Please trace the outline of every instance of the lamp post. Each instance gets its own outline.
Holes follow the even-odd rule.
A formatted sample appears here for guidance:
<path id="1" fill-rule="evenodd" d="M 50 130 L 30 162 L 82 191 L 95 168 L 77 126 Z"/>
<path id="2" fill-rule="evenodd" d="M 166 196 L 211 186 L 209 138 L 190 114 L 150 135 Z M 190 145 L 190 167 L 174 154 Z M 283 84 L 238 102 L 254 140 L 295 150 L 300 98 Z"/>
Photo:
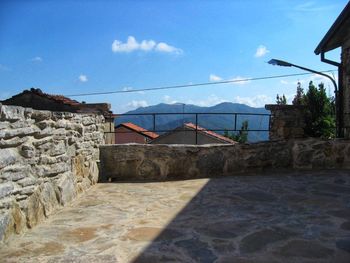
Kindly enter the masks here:
<path id="1" fill-rule="evenodd" d="M 341 127 L 339 127 L 341 123 L 340 122 L 339 106 L 338 95 L 338 88 L 335 80 L 330 76 L 324 73 L 311 69 L 297 65 L 281 60 L 275 59 L 271 59 L 271 60 L 267 62 L 272 65 L 282 66 L 289 67 L 293 67 L 301 69 L 315 74 L 323 76 L 327 78 L 331 81 L 334 86 L 335 99 L 336 107 L 336 135 L 337 137 L 341 137 Z"/>

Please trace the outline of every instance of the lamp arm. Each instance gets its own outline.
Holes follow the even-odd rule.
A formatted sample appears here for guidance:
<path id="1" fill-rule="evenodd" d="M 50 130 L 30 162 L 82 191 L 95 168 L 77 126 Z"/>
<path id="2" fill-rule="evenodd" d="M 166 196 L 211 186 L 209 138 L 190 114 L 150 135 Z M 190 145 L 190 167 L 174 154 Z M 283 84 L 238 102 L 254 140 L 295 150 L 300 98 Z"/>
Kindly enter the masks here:
<path id="1" fill-rule="evenodd" d="M 333 84 L 335 89 L 335 93 L 339 92 L 338 91 L 338 88 L 336 83 L 334 79 L 328 75 L 321 72 L 317 71 L 307 68 L 293 64 L 290 64 L 291 66 L 302 69 L 303 70 L 311 72 L 326 77 L 331 80 L 332 84 Z"/>

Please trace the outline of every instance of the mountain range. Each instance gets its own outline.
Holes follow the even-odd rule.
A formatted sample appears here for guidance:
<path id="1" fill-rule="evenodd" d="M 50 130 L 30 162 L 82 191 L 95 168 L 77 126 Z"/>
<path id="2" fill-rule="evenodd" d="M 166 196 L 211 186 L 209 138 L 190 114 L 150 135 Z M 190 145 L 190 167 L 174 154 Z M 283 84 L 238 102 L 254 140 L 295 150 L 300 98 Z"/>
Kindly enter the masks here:
<path id="1" fill-rule="evenodd" d="M 212 130 L 218 133 L 223 134 L 225 130 L 234 130 L 236 121 L 236 130 L 240 129 L 243 121 L 248 120 L 248 130 L 253 130 L 248 132 L 248 141 L 252 142 L 259 141 L 268 140 L 268 131 L 257 131 L 260 130 L 268 130 L 269 126 L 269 115 L 252 115 L 255 114 L 270 114 L 270 112 L 264 108 L 255 108 L 243 104 L 224 102 L 211 107 L 202 107 L 194 105 L 177 103 L 175 104 L 166 104 L 162 103 L 157 105 L 139 108 L 125 113 L 120 117 L 116 118 L 115 123 L 117 125 L 126 122 L 131 122 L 148 130 L 154 130 L 160 134 L 174 129 L 188 122 L 196 123 L 196 117 L 194 113 L 199 113 L 197 119 L 198 125 L 204 128 Z M 236 118 L 234 113 L 238 113 Z M 155 113 L 155 121 L 153 118 Z"/>

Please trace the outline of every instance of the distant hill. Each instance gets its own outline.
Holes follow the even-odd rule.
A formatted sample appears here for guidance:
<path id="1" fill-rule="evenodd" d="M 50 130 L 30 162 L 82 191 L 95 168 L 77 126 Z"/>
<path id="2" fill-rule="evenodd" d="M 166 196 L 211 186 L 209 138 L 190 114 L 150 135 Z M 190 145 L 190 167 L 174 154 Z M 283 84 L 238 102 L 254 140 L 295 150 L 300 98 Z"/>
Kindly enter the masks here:
<path id="1" fill-rule="evenodd" d="M 189 122 L 196 123 L 195 116 L 187 113 L 216 113 L 211 115 L 207 114 L 203 115 L 198 115 L 198 125 L 207 129 L 220 130 L 215 132 L 222 134 L 227 130 L 234 129 L 235 121 L 234 115 L 218 114 L 219 113 L 266 114 L 271 113 L 264 108 L 255 108 L 242 104 L 225 102 L 211 107 L 202 107 L 194 105 L 172 104 L 166 104 L 162 103 L 157 105 L 146 107 L 142 107 L 132 111 L 127 112 L 124 114 L 141 114 L 164 113 L 160 115 L 156 115 L 155 126 L 155 130 L 163 131 L 171 130 L 181 125 L 185 122 Z M 237 115 L 237 129 L 240 129 L 243 121 L 248 120 L 250 130 L 264 130 L 268 129 L 269 121 L 269 116 L 245 115 Z M 139 115 L 137 116 L 124 116 L 116 119 L 115 124 L 117 125 L 124 122 L 131 122 L 149 130 L 153 130 L 153 115 Z M 268 132 L 251 131 L 248 135 L 248 140 L 252 142 L 257 141 L 268 140 Z"/>

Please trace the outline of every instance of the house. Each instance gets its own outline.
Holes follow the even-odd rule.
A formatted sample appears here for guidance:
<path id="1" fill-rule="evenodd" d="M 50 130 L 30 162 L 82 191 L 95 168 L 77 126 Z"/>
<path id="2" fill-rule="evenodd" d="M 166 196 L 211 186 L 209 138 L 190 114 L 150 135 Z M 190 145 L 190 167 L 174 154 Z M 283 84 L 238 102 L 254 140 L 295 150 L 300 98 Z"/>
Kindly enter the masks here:
<path id="1" fill-rule="evenodd" d="M 132 123 L 128 122 L 129 123 L 122 123 L 116 126 L 114 130 L 115 134 L 115 143 L 117 144 L 130 143 L 142 143 L 140 144 L 148 143 L 155 139 L 159 137 L 159 135 L 153 132 L 151 132 L 143 128 Z"/>
<path id="2" fill-rule="evenodd" d="M 81 103 L 77 101 L 61 95 L 54 95 L 45 93 L 39 89 L 31 88 L 30 90 L 26 90 L 7 99 L 0 102 L 5 105 L 12 105 L 25 107 L 40 110 L 59 111 L 77 113 L 93 113 L 100 114 L 104 115 L 105 119 L 105 144 L 114 144 L 114 117 L 115 117 L 110 109 L 111 105 L 107 103 L 87 103 L 83 102 Z"/>
<path id="3" fill-rule="evenodd" d="M 22 92 L 11 97 L 11 98 L 1 101 L 2 104 L 7 105 L 12 105 L 26 107 L 35 109 L 39 110 L 62 111 L 69 112 L 100 113 L 106 115 L 110 114 L 110 104 L 106 103 L 87 103 L 83 102 L 81 103 L 77 101 L 61 95 L 54 95 L 45 93 L 40 89 L 31 88 L 30 90 L 25 90 Z"/>
<path id="4" fill-rule="evenodd" d="M 233 144 L 238 143 L 230 139 L 212 131 L 209 131 L 204 128 L 197 126 L 197 130 L 195 124 L 191 123 L 185 123 L 184 125 L 177 128 L 171 131 L 160 136 L 152 141 L 151 144 Z"/>
<path id="5" fill-rule="evenodd" d="M 348 3 L 333 24 L 315 49 L 315 54 L 321 56 L 321 61 L 338 67 L 338 79 L 337 108 L 338 122 L 337 124 L 341 132 L 340 137 L 350 138 L 350 1 Z M 325 53 L 337 48 L 341 48 L 341 61 L 338 62 L 330 60 L 325 57 Z"/>

